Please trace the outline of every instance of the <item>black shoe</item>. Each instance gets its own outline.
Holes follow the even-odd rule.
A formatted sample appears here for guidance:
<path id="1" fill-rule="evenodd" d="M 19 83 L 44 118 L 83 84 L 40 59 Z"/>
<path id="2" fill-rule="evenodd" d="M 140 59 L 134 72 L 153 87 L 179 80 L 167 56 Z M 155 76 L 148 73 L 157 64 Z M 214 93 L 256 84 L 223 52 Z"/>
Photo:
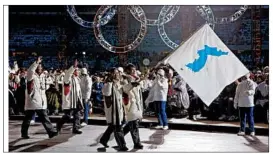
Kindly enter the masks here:
<path id="1" fill-rule="evenodd" d="M 61 132 L 61 128 L 57 122 L 56 127 L 56 129 L 59 134 Z"/>
<path id="2" fill-rule="evenodd" d="M 128 151 L 129 149 L 125 146 L 118 149 L 120 150 L 117 151 Z"/>
<path id="3" fill-rule="evenodd" d="M 22 135 L 21 137 L 24 139 L 28 139 L 31 138 L 27 135 Z"/>
<path id="4" fill-rule="evenodd" d="M 51 134 L 50 133 L 49 138 L 52 138 L 58 135 L 58 132 L 55 132 Z"/>
<path id="5" fill-rule="evenodd" d="M 82 131 L 78 130 L 73 130 L 73 134 L 82 134 Z"/>
<path id="6" fill-rule="evenodd" d="M 99 143 L 101 144 L 106 148 L 110 147 L 109 146 L 107 143 L 100 141 Z"/>
<path id="7" fill-rule="evenodd" d="M 134 149 L 143 149 L 143 145 L 139 143 L 139 144 L 134 145 Z"/>

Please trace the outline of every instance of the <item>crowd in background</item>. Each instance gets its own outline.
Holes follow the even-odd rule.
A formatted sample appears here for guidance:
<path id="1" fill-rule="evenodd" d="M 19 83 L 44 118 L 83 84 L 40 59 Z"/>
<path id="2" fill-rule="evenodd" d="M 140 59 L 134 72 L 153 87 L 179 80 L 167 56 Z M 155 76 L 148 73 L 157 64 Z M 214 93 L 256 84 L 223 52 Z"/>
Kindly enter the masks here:
<path id="1" fill-rule="evenodd" d="M 157 114 L 155 102 L 146 101 L 153 88 L 153 83 L 157 77 L 157 70 L 160 68 L 164 70 L 164 75 L 168 81 L 168 88 L 166 104 L 166 111 L 167 117 L 183 118 L 187 117 L 193 120 L 204 119 L 228 121 L 238 121 L 238 110 L 234 108 L 234 98 L 237 84 L 240 82 L 240 79 L 226 87 L 218 97 L 213 102 L 210 106 L 206 106 L 202 101 L 186 83 L 181 76 L 180 76 L 171 68 L 167 66 L 161 66 L 158 68 L 151 68 L 143 72 L 137 71 L 138 74 L 143 82 L 141 87 L 142 93 L 144 110 L 143 114 L 146 116 L 156 116 Z M 27 70 L 26 68 L 18 68 L 16 61 L 9 71 L 9 115 L 17 115 L 24 114 L 25 98 L 26 89 L 28 84 L 26 80 Z M 257 68 L 252 70 L 250 78 L 257 84 L 254 97 L 255 107 L 255 121 L 268 122 L 269 86 L 269 66 L 262 68 Z M 48 115 L 59 115 L 62 111 L 62 103 L 63 83 L 65 72 L 67 70 L 55 69 L 49 69 L 47 70 L 43 70 L 43 74 L 45 75 L 46 95 L 48 106 Z M 102 91 L 106 79 L 108 74 L 108 71 L 91 74 L 85 68 L 85 71 L 81 71 L 81 74 L 86 74 L 92 78 L 92 86 L 90 98 L 88 98 L 89 111 L 86 112 L 90 114 L 92 113 L 104 114 L 104 101 Z M 124 70 L 120 67 L 120 71 Z"/>

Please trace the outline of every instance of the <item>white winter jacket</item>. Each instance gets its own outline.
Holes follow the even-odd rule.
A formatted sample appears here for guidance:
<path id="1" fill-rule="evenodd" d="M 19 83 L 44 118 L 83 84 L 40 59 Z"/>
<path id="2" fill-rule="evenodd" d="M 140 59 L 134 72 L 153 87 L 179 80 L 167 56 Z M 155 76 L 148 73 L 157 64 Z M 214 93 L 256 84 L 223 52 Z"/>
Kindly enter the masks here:
<path id="1" fill-rule="evenodd" d="M 80 84 L 82 93 L 82 98 L 85 99 L 90 99 L 91 94 L 92 90 L 92 82 L 91 78 L 87 75 L 86 76 L 82 76 Z"/>
<path id="2" fill-rule="evenodd" d="M 78 108 L 78 106 L 79 104 L 81 108 L 83 108 L 82 99 L 82 94 L 80 85 L 80 81 L 79 77 L 74 76 L 73 74 L 75 70 L 75 69 L 72 65 L 65 73 L 64 79 L 63 90 L 63 101 L 62 108 L 65 109 L 73 109 Z"/>
<path id="3" fill-rule="evenodd" d="M 102 87 L 102 92 L 105 99 L 104 104 L 106 120 L 108 124 L 118 125 L 122 125 L 121 124 L 124 119 L 124 110 L 123 105 L 122 92 L 123 94 L 122 86 L 120 83 L 120 82 L 115 83 L 111 82 L 107 82 L 106 84 L 105 82 L 103 89 Z M 117 119 L 117 115 L 119 120 L 120 121 L 115 120 Z M 119 112 L 116 112 L 117 111 Z"/>
<path id="4" fill-rule="evenodd" d="M 142 96 L 141 85 L 134 87 L 133 87 L 131 83 L 127 83 L 129 84 L 123 85 L 123 90 L 128 96 L 128 100 L 129 98 L 128 104 L 125 104 L 125 111 L 127 119 L 127 121 L 133 121 L 138 119 L 142 119 L 143 118 L 142 113 L 143 115 L 143 101 Z M 135 80 L 134 78 L 129 76 L 128 78 L 130 78 L 129 81 L 131 82 L 135 82 Z"/>
<path id="5" fill-rule="evenodd" d="M 152 87 L 149 93 L 149 95 L 145 102 L 147 104 L 151 102 L 158 101 L 167 101 L 168 87 L 168 79 L 164 78 L 166 77 L 160 79 L 158 78 L 155 79 Z"/>
<path id="6" fill-rule="evenodd" d="M 257 85 L 253 80 L 249 79 L 243 81 L 237 85 L 236 92 L 234 100 L 235 105 L 236 104 L 238 104 L 238 107 L 253 107 L 254 105 L 254 97 L 256 86 Z"/>
<path id="7" fill-rule="evenodd" d="M 40 75 L 38 75 L 35 71 L 39 64 L 36 62 L 34 62 L 29 68 L 27 72 L 27 84 L 26 95 L 26 99 L 25 110 L 34 110 L 43 109 L 47 109 L 47 101 L 45 92 L 46 88 L 45 81 L 45 76 L 43 73 Z"/>

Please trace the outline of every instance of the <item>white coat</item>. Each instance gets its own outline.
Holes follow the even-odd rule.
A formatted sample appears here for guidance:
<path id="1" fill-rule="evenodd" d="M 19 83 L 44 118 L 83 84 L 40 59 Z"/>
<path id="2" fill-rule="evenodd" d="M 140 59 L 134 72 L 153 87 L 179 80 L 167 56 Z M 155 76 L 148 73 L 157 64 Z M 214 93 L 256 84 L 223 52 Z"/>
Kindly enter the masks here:
<path id="1" fill-rule="evenodd" d="M 82 76 L 80 84 L 82 93 L 82 98 L 85 99 L 90 99 L 91 94 L 92 90 L 92 80 L 87 74 L 86 76 Z"/>
<path id="2" fill-rule="evenodd" d="M 75 70 L 75 69 L 72 65 L 65 73 L 64 80 L 63 95 L 63 99 L 62 108 L 65 109 L 74 109 L 78 108 L 78 105 L 80 105 L 81 108 L 83 108 L 82 99 L 82 94 L 80 85 L 80 81 L 79 77 L 74 76 L 73 74 Z M 80 104 L 78 104 L 78 100 Z"/>
<path id="3" fill-rule="evenodd" d="M 154 81 L 154 83 L 149 93 L 148 97 L 145 101 L 146 105 L 148 105 L 148 103 L 156 101 L 167 101 L 168 87 L 168 78 L 167 80 L 164 76 L 163 78 L 156 78 Z"/>
<path id="4" fill-rule="evenodd" d="M 237 85 L 236 92 L 234 100 L 234 103 L 238 105 L 238 107 L 253 107 L 254 105 L 254 96 L 256 87 L 256 83 L 252 80 L 250 79 L 248 79 L 241 82 Z"/>
<path id="5" fill-rule="evenodd" d="M 106 84 L 105 82 L 103 89 L 102 87 L 102 92 L 105 100 L 104 103 L 105 112 L 106 120 L 108 124 L 119 125 L 121 125 L 124 118 L 123 102 L 122 95 L 123 91 L 122 90 L 122 84 L 121 86 L 120 82 L 112 83 L 114 82 L 107 82 Z M 116 121 L 116 117 L 118 116 L 119 121 Z M 117 110 L 118 112 L 115 111 Z"/>
<path id="6" fill-rule="evenodd" d="M 127 119 L 127 121 L 132 121 L 136 120 L 144 118 L 143 117 L 142 115 L 143 111 L 143 104 L 141 88 L 143 88 L 140 85 L 135 87 L 132 86 L 131 82 L 135 82 L 135 80 L 134 78 L 129 76 L 130 79 L 128 80 L 131 81 L 127 84 L 123 86 L 123 90 L 128 96 L 129 100 L 127 105 L 125 105 L 125 111 Z"/>
<path id="7" fill-rule="evenodd" d="M 29 68 L 27 72 L 27 82 L 26 97 L 25 110 L 32 110 L 47 109 L 47 101 L 45 92 L 46 88 L 45 81 L 45 76 L 43 73 L 40 75 L 39 75 L 35 72 L 39 64 L 36 62 L 34 62 Z"/>

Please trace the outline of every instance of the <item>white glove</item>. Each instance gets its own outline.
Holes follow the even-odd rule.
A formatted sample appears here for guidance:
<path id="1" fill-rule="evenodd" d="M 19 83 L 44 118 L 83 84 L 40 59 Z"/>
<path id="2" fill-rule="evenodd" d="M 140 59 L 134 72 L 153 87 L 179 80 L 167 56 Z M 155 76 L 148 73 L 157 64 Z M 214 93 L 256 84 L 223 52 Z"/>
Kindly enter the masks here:
<path id="1" fill-rule="evenodd" d="M 88 104 L 90 107 L 91 109 L 93 105 L 91 101 L 89 99 Z"/>
<path id="2" fill-rule="evenodd" d="M 233 98 L 231 97 L 229 97 L 229 101 L 233 101 Z"/>
<path id="3" fill-rule="evenodd" d="M 85 103 L 88 103 L 89 99 L 85 99 Z"/>
<path id="4" fill-rule="evenodd" d="M 245 91 L 246 94 L 249 95 L 250 95 L 250 92 L 249 91 Z"/>
<path id="5" fill-rule="evenodd" d="M 234 103 L 234 108 L 237 109 L 238 108 L 238 104 L 236 103 Z"/>

